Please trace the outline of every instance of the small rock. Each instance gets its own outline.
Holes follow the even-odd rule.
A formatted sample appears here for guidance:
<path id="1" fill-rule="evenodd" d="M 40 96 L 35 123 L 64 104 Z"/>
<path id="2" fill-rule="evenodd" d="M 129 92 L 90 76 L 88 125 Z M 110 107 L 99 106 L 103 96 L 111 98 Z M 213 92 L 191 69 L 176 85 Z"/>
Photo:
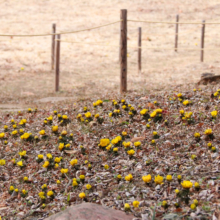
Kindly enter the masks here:
<path id="1" fill-rule="evenodd" d="M 156 188 L 154 189 L 159 191 L 161 187 L 159 186 L 161 185 L 158 185 L 155 187 Z"/>

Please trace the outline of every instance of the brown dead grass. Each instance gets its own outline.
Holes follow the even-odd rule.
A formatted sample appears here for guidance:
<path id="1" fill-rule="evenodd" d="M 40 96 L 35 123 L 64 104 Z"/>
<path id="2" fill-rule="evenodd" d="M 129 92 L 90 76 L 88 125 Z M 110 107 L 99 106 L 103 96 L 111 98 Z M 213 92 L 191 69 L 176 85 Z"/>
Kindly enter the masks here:
<path id="1" fill-rule="evenodd" d="M 50 71 L 51 47 L 51 37 L 15 38 L 6 38 L 0 37 L 0 49 L 1 53 L 0 66 L 0 82 L 1 102 L 13 102 L 25 100 L 33 100 L 37 98 L 56 95 L 63 96 L 85 97 L 104 94 L 111 91 L 119 92 L 119 49 L 115 47 L 61 43 L 61 73 L 60 80 L 61 93 L 54 94 L 54 72 Z M 180 14 L 180 21 L 194 21 L 199 22 L 204 19 L 208 21 L 220 22 L 220 16 L 219 11 L 220 5 L 217 0 L 206 1 L 202 0 L 181 1 L 161 0 L 148 1 L 140 0 L 135 1 L 127 0 L 85 1 L 77 0 L 68 0 L 64 1 L 58 0 L 28 0 L 15 1 L 4 0 L 0 2 L 1 25 L 0 32 L 4 34 L 28 34 L 49 33 L 53 22 L 57 24 L 57 31 L 69 31 L 92 27 L 119 20 L 120 9 L 126 8 L 128 12 L 128 19 L 174 21 L 176 13 Z M 220 35 L 218 29 L 219 25 L 207 25 L 205 46 L 217 50 L 205 52 L 205 63 L 200 63 L 200 51 L 181 50 L 177 53 L 172 50 L 154 50 L 142 49 L 142 76 L 137 75 L 137 49 L 128 49 L 128 90 L 147 90 L 169 88 L 170 85 L 185 84 L 197 82 L 203 72 L 214 72 L 219 74 L 220 65 L 219 61 Z M 143 27 L 142 43 L 143 47 L 162 47 L 172 48 L 174 44 L 174 25 L 166 24 L 149 24 L 128 22 L 128 46 L 137 46 L 137 27 Z M 83 42 L 100 42 L 117 45 L 119 41 L 119 23 L 104 28 L 63 36 L 62 39 Z M 200 44 L 201 25 L 180 25 L 179 48 L 198 48 Z"/>

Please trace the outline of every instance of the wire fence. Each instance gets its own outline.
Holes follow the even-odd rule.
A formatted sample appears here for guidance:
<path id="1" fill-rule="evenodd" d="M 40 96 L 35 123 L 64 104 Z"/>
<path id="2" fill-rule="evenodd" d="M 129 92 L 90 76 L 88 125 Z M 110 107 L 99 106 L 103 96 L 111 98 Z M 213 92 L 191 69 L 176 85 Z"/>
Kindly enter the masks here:
<path id="1" fill-rule="evenodd" d="M 60 61 L 62 65 L 62 59 L 60 51 L 59 51 L 61 47 L 60 43 L 68 43 L 81 46 L 86 45 L 105 47 L 112 48 L 118 48 L 120 57 L 121 81 L 121 85 L 124 84 L 124 85 L 120 92 L 127 92 L 127 57 L 129 57 L 129 52 L 128 54 L 127 49 L 134 49 L 138 51 L 138 56 L 137 61 L 139 74 L 141 74 L 142 68 L 141 62 L 142 64 L 141 52 L 144 50 L 164 50 L 162 51 L 170 50 L 177 51 L 181 50 L 192 51 L 200 51 L 200 59 L 202 63 L 204 60 L 204 51 L 219 51 L 218 47 L 205 47 L 205 37 L 210 37 L 205 34 L 205 29 L 206 25 L 219 25 L 220 22 L 179 22 L 179 16 L 177 21 L 161 21 L 141 20 L 137 20 L 127 19 L 127 16 L 117 21 L 108 23 L 94 27 L 77 30 L 69 31 L 62 31 L 56 32 L 56 25 L 53 33 L 27 34 L 0 34 L 0 37 L 4 38 L 5 37 L 16 38 L 37 37 L 52 36 L 51 64 L 52 71 L 55 67 L 56 83 L 56 91 L 59 91 Z M 127 26 L 131 23 L 135 23 L 158 24 L 164 24 L 175 25 L 176 28 L 174 32 L 164 34 L 160 34 L 151 32 L 147 33 L 148 36 L 159 37 L 163 37 L 169 34 L 174 37 L 173 47 L 171 46 L 164 47 L 162 44 L 161 46 L 155 45 L 150 45 L 148 46 L 143 44 L 143 35 L 140 31 L 138 38 L 138 45 L 131 44 L 128 40 L 128 35 Z M 71 39 L 61 39 L 61 35 L 73 34 L 93 30 L 98 29 L 112 25 L 118 24 L 119 22 L 121 26 L 120 31 L 120 44 L 114 44 L 107 42 L 97 42 L 75 41 Z M 195 47 L 178 47 L 181 43 L 178 37 L 180 36 L 179 31 L 179 25 L 200 25 L 201 31 L 201 37 L 200 39 L 201 45 L 199 49 L 197 44 Z M 185 36 L 195 33 L 195 30 L 190 30 L 192 31 L 184 32 Z M 126 71 L 124 74 L 123 71 L 124 67 L 126 67 Z M 9 39 L 1 40 L 1 42 L 7 41 Z M 127 27 L 123 27 L 124 24 Z M 150 41 L 150 38 L 147 40 Z"/>

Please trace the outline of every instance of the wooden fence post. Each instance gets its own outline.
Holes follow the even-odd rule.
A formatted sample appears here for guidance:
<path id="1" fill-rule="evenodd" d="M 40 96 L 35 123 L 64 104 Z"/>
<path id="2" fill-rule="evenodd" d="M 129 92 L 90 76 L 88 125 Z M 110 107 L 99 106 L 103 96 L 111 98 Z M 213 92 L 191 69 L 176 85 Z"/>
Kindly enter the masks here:
<path id="1" fill-rule="evenodd" d="M 54 70 L 54 66 L 55 54 L 55 43 L 56 35 L 52 35 L 52 43 L 51 58 L 51 69 Z M 56 24 L 53 24 L 52 27 L 52 33 L 55 34 L 56 32 Z"/>
<path id="2" fill-rule="evenodd" d="M 202 63 L 204 59 L 204 50 L 205 36 L 205 20 L 203 20 L 202 28 L 201 33 L 201 56 L 200 59 Z"/>
<path id="3" fill-rule="evenodd" d="M 120 28 L 120 93 L 127 92 L 127 11 L 128 10 L 124 9 L 122 11 L 121 9 L 120 17 L 121 21 Z"/>
<path id="4" fill-rule="evenodd" d="M 178 37 L 179 23 L 179 15 L 176 15 L 176 25 L 175 38 L 175 52 L 177 52 L 178 44 Z"/>
<path id="5" fill-rule="evenodd" d="M 141 48 L 142 42 L 141 44 L 141 39 L 142 31 L 140 26 L 138 29 L 138 73 L 141 74 Z"/>
<path id="6" fill-rule="evenodd" d="M 59 90 L 59 79 L 60 63 L 60 37 L 61 39 L 60 33 L 58 36 L 57 34 L 56 53 L 56 62 L 55 77 L 55 91 L 58 92 Z"/>

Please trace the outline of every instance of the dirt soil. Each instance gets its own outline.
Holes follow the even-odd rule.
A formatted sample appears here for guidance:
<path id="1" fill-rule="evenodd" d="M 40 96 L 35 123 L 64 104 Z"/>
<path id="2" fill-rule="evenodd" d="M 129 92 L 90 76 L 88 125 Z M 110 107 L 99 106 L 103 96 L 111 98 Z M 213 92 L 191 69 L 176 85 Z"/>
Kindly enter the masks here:
<path id="1" fill-rule="evenodd" d="M 51 71 L 51 36 L 43 37 L 17 38 L 13 37 L 0 37 L 0 96 L 2 104 L 9 103 L 33 103 L 36 99 L 52 96 L 83 98 L 119 91 L 119 48 L 106 46 L 83 44 L 61 43 L 60 93 L 54 93 L 54 71 Z M 84 29 L 120 20 L 120 9 L 128 9 L 128 19 L 160 21 L 175 21 L 176 14 L 180 14 L 180 22 L 199 22 L 204 19 L 208 22 L 220 22 L 219 1 L 215 0 L 206 1 L 202 0 L 185 0 L 173 1 L 151 0 L 147 1 L 141 0 L 107 0 L 103 1 L 75 0 L 22 0 L 18 1 L 6 0 L 1 0 L 0 5 L 1 23 L 0 34 L 30 34 L 51 33 L 52 23 L 56 23 L 58 32 Z M 128 22 L 128 47 L 137 46 L 138 27 L 142 27 L 142 74 L 138 76 L 137 65 L 137 49 L 128 48 L 128 89 L 132 91 L 136 90 L 148 91 L 167 88 L 171 85 L 194 83 L 198 81 L 202 72 L 213 72 L 219 75 L 220 65 L 219 60 L 220 34 L 218 30 L 219 25 L 206 25 L 205 47 L 217 49 L 205 51 L 204 63 L 200 63 L 200 52 L 201 24 L 184 24 L 179 27 L 179 48 L 194 48 L 198 50 L 190 50 L 180 49 L 177 53 L 172 49 L 174 45 L 175 24 L 155 24 Z M 60 36 L 64 40 L 89 43 L 102 43 L 106 45 L 119 45 L 119 31 L 120 23 L 98 29 Z M 170 48 L 168 49 L 144 49 L 147 47 Z"/>

